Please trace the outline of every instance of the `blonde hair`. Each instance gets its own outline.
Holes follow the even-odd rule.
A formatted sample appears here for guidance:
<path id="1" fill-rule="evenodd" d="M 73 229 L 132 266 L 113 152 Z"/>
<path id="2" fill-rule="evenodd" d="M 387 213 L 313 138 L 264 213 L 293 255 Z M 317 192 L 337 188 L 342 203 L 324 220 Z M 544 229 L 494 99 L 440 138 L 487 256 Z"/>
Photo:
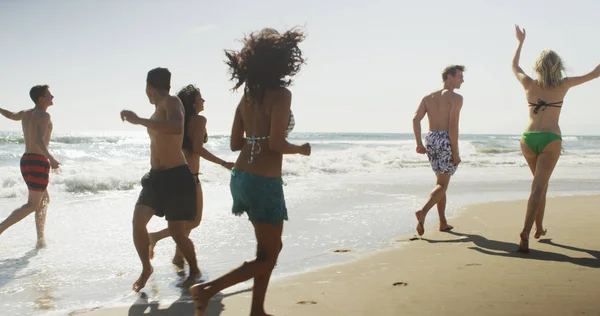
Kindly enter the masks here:
<path id="1" fill-rule="evenodd" d="M 534 66 L 534 70 L 538 75 L 537 80 L 539 84 L 543 89 L 552 88 L 556 87 L 562 83 L 563 77 L 563 73 L 562 73 L 565 69 L 561 57 L 557 53 L 551 50 L 547 49 L 543 50 L 537 59 Z"/>

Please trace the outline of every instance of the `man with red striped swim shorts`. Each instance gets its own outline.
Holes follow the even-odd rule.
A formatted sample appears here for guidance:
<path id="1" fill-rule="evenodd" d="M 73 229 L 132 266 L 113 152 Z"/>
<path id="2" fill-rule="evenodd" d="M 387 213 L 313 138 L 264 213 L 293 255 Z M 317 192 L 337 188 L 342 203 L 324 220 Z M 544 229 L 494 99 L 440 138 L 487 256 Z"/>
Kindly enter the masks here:
<path id="1" fill-rule="evenodd" d="M 44 231 L 46 212 L 49 201 L 49 196 L 47 190 L 50 169 L 58 169 L 60 164 L 48 151 L 48 147 L 53 127 L 50 116 L 47 112 L 48 107 L 53 105 L 53 97 L 47 85 L 37 85 L 30 89 L 30 97 L 35 104 L 34 108 L 13 113 L 0 107 L 0 114 L 12 120 L 21 121 L 25 144 L 25 151 L 20 162 L 21 173 L 29 191 L 28 202 L 12 212 L 0 225 L 0 235 L 7 229 L 35 211 L 35 217 L 37 236 L 37 248 L 45 247 Z"/>

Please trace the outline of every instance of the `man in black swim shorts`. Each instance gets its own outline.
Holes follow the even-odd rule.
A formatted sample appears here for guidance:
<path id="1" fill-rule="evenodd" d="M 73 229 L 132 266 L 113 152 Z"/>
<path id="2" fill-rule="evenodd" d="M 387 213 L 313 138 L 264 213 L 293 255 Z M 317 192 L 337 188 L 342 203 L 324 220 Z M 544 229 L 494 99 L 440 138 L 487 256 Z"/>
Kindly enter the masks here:
<path id="1" fill-rule="evenodd" d="M 146 91 L 150 103 L 155 105 L 155 111 L 150 119 L 139 118 L 134 112 L 126 110 L 121 111 L 121 119 L 137 125 L 146 126 L 151 142 L 151 169 L 142 179 L 142 190 L 134 210 L 133 227 L 133 237 L 135 246 L 143 266 L 143 270 L 139 278 L 133 285 L 133 290 L 137 292 L 143 288 L 153 271 L 150 261 L 149 252 L 149 238 L 146 226 L 153 216 L 165 217 L 172 237 L 189 264 L 189 277 L 184 281 L 184 285 L 190 285 L 196 281 L 200 275 L 193 243 L 186 234 L 186 224 L 195 218 L 196 210 L 196 183 L 181 150 L 183 138 L 184 114 L 182 104 L 178 97 L 169 95 L 171 74 L 166 68 L 155 68 L 148 73 Z"/>

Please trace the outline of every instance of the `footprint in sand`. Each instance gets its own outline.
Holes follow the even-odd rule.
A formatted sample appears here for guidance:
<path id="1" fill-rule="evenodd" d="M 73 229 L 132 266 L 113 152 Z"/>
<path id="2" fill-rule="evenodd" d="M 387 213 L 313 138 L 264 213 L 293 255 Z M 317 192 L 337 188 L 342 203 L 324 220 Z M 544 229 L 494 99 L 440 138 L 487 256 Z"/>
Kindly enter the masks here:
<path id="1" fill-rule="evenodd" d="M 332 251 L 335 253 L 342 253 L 351 252 L 351 250 L 347 249 L 339 249 Z"/>
<path id="2" fill-rule="evenodd" d="M 393 283 L 393 286 L 402 286 L 404 287 L 408 285 L 408 283 L 404 282 L 397 282 Z"/>
<path id="3" fill-rule="evenodd" d="M 314 305 L 318 303 L 315 301 L 300 301 L 298 302 L 297 303 L 297 304 L 304 305 Z"/>

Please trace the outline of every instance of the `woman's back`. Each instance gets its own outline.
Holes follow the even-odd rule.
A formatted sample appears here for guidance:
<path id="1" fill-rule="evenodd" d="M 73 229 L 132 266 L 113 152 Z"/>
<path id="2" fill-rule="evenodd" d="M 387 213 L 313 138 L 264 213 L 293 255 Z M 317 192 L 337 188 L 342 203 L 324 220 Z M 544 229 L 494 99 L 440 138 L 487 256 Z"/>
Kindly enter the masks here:
<path id="1" fill-rule="evenodd" d="M 560 135 L 559 118 L 564 98 L 568 90 L 568 86 L 565 82 L 569 79 L 564 79 L 562 83 L 556 87 L 544 89 L 540 85 L 537 80 L 532 80 L 531 84 L 525 89 L 525 93 L 529 108 L 529 115 L 530 119 L 525 131 L 548 132 L 556 133 Z"/>
<path id="2" fill-rule="evenodd" d="M 266 90 L 258 103 L 252 98 L 243 98 L 238 106 L 238 110 L 242 120 L 244 129 L 245 139 L 241 152 L 236 163 L 236 169 L 250 173 L 270 177 L 281 177 L 282 159 L 283 155 L 280 151 L 276 151 L 271 148 L 271 144 L 273 139 L 285 138 L 285 130 L 272 128 L 273 119 L 281 121 L 285 120 L 289 123 L 291 94 L 288 89 L 284 88 Z M 273 133 L 278 133 L 278 135 L 273 135 Z"/>

